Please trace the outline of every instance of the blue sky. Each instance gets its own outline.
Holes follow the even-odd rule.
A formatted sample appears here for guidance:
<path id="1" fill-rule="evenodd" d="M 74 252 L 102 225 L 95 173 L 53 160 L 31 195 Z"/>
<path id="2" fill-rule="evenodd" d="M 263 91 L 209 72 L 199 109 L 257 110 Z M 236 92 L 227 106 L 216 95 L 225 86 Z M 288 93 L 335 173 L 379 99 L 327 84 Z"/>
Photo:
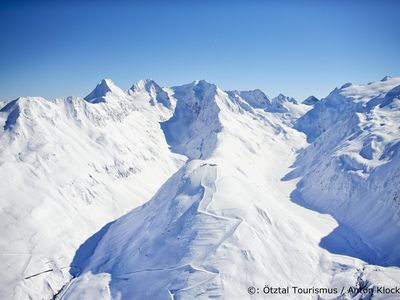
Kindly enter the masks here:
<path id="1" fill-rule="evenodd" d="M 221 1 L 109 1 L 40 1 L 2 1 L 0 5 L 0 100 L 7 100 L 22 96 L 64 97 L 69 95 L 84 96 L 103 78 L 112 78 L 116 84 L 125 89 L 141 78 L 152 78 L 161 85 L 179 85 L 198 79 L 205 79 L 225 89 L 261 89 L 271 96 L 282 93 L 302 99 L 311 94 L 321 97 L 326 95 L 335 87 L 347 82 L 361 83 L 378 80 L 387 75 L 400 75 L 400 25 L 399 21 L 400 1 L 379 0 L 373 1 Z"/>

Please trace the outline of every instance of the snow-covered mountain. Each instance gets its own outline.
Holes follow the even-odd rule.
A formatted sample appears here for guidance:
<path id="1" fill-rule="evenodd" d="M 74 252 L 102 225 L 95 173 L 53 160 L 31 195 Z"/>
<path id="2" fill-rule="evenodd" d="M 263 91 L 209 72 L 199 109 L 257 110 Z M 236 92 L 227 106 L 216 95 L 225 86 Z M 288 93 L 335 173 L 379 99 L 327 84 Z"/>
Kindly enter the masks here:
<path id="1" fill-rule="evenodd" d="M 171 153 L 159 124 L 160 110 L 150 105 L 149 101 L 159 102 L 151 94 L 138 90 L 138 95 L 134 97 L 129 96 L 109 80 L 103 80 L 85 99 L 75 98 L 59 99 L 50 101 L 42 98 L 21 98 L 7 103 L 0 109 L 0 185 L 1 221 L 3 233 L 0 239 L 2 278 L 1 299 L 26 299 L 29 295 L 35 299 L 51 299 L 69 277 L 70 265 L 76 250 L 86 239 L 105 224 L 117 218 L 133 208 L 146 202 L 166 179 L 182 165 L 184 158 Z M 51 269 L 55 270 L 27 279 L 23 279 Z M 167 112 L 169 108 L 165 108 L 163 114 Z"/>
<path id="2" fill-rule="evenodd" d="M 309 97 L 305 99 L 302 103 L 304 104 L 313 106 L 314 105 L 319 101 L 320 101 L 319 99 L 314 96 L 309 96 Z"/>
<path id="3" fill-rule="evenodd" d="M 297 196 L 299 201 L 303 201 L 312 208 L 322 212 L 331 214 L 340 224 L 335 233 L 322 242 L 333 251 L 341 252 L 342 245 L 338 245 L 337 239 L 341 240 L 346 239 L 351 241 L 351 249 L 345 249 L 371 263 L 386 265 L 400 265 L 399 189 L 400 185 L 400 82 L 399 78 L 391 78 L 385 77 L 382 81 L 361 85 L 346 84 L 339 89 L 335 89 L 332 93 L 296 122 L 295 127 L 306 133 L 312 144 L 297 157 L 293 174 L 302 178 L 298 185 Z M 349 237 L 356 233 L 354 239 Z M 335 193 L 331 192 L 335 187 Z"/>
<path id="4" fill-rule="evenodd" d="M 141 80 L 125 93 L 109 80 L 103 80 L 85 99 L 71 98 L 50 101 L 40 98 L 21 98 L 5 103 L 0 110 L 0 185 L 3 228 L 8 228 L 1 239 L 2 263 L 3 268 L 1 297 L 5 299 L 51 299 L 54 294 L 56 299 L 178 299 L 208 298 L 247 299 L 249 287 L 286 286 L 340 288 L 341 287 L 400 286 L 399 164 L 400 78 L 388 78 L 365 85 L 346 84 L 313 105 L 302 104 L 287 96 L 269 97 L 259 90 L 226 92 L 203 80 L 172 88 L 162 88 L 152 80 Z M 320 293 L 280 295 L 276 299 L 360 299 L 368 295 L 340 290 L 333 294 Z M 377 299 L 388 296 L 376 294 Z"/>

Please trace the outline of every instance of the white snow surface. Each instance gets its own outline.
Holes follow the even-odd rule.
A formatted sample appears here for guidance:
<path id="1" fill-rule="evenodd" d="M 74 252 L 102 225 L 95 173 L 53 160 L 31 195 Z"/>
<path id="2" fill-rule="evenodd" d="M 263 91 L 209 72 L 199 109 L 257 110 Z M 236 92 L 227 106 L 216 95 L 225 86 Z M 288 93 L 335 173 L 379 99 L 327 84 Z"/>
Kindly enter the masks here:
<path id="1" fill-rule="evenodd" d="M 340 296 L 341 287 L 400 286 L 400 190 L 400 127 L 400 78 L 388 78 L 365 85 L 346 84 L 312 106 L 299 103 L 292 98 L 282 95 L 271 99 L 259 90 L 226 92 L 203 80 L 172 88 L 162 88 L 151 80 L 140 81 L 125 93 L 109 80 L 103 80 L 86 99 L 71 98 L 48 101 L 42 98 L 21 98 L 4 104 L 0 111 L 0 154 L 1 221 L 5 231 L 1 238 L 2 267 L 0 299 L 163 299 L 231 299 L 268 298 L 268 295 L 248 295 L 248 287 L 287 286 L 339 288 L 338 294 L 273 295 L 277 299 L 369 299 L 372 295 L 346 291 Z M 388 299 L 389 295 L 374 294 L 372 299 Z"/>

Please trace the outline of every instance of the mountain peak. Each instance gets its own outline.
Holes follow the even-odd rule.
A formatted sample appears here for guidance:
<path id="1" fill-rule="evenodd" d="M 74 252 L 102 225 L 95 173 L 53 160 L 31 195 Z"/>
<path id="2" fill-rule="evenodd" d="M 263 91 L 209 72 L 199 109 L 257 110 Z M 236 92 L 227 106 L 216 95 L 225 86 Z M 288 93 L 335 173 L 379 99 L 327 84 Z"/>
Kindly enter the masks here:
<path id="1" fill-rule="evenodd" d="M 312 95 L 310 96 L 303 101 L 302 103 L 307 105 L 311 105 L 311 106 L 315 104 L 319 101 L 319 99 Z"/>
<path id="2" fill-rule="evenodd" d="M 161 123 L 167 141 L 170 146 L 172 151 L 186 156 L 191 159 L 203 159 L 209 157 L 213 152 L 216 146 L 217 140 L 217 134 L 221 131 L 222 127 L 221 121 L 219 115 L 221 109 L 219 105 L 219 92 L 217 86 L 204 80 L 197 80 L 191 83 L 173 88 L 174 94 L 176 101 L 176 107 L 173 115 L 168 121 Z"/>
<path id="3" fill-rule="evenodd" d="M 137 91 L 145 90 L 149 92 L 152 86 L 160 87 L 159 86 L 154 80 L 147 78 L 149 79 L 142 79 L 137 82 L 133 84 L 130 90 L 134 92 L 139 92 Z"/>
<path id="4" fill-rule="evenodd" d="M 205 80 L 201 79 L 202 80 L 196 80 L 186 86 L 198 91 L 202 90 L 204 91 L 208 90 L 212 90 L 216 91 L 217 90 L 217 86 L 216 85 Z"/>
<path id="5" fill-rule="evenodd" d="M 155 104 L 154 101 L 156 101 L 161 104 L 168 108 L 172 108 L 172 104 L 171 101 L 167 92 L 163 90 L 163 88 L 158 85 L 154 80 L 150 79 L 143 79 L 136 82 L 138 83 L 133 84 L 128 94 L 132 94 L 139 93 L 143 91 L 144 91 L 148 93 L 152 99 L 150 102 L 153 106 Z"/>
<path id="6" fill-rule="evenodd" d="M 105 98 L 108 93 L 112 93 L 120 96 L 125 94 L 124 93 L 118 86 L 117 87 L 111 79 L 102 79 L 91 93 L 85 97 L 83 99 L 91 103 L 96 103 L 105 102 Z"/>
<path id="7" fill-rule="evenodd" d="M 218 88 L 215 84 L 210 83 L 205 80 L 196 80 L 191 83 L 179 86 L 176 86 L 172 88 L 177 99 L 181 99 L 181 101 L 189 103 L 198 101 L 203 102 L 214 102 L 217 92 Z"/>
<path id="8" fill-rule="evenodd" d="M 22 115 L 23 119 L 27 119 L 31 120 L 34 115 L 35 110 L 48 102 L 47 100 L 41 97 L 18 97 L 17 99 L 10 101 L 0 108 L 0 113 L 6 113 L 6 118 L 5 123 L 3 127 L 4 130 L 9 130 L 13 128 L 17 123 L 18 120 Z"/>
<path id="9" fill-rule="evenodd" d="M 214 85 L 212 84 L 207 81 L 203 79 L 199 79 L 201 80 L 197 80 L 193 81 L 193 85 Z"/>
<path id="10" fill-rule="evenodd" d="M 289 97 L 281 93 L 279 95 L 271 99 L 271 105 L 266 108 L 266 111 L 271 112 L 275 112 L 282 113 L 287 112 L 289 111 L 287 107 L 287 105 L 289 102 L 297 105 L 298 103 L 293 97 Z"/>
<path id="11" fill-rule="evenodd" d="M 271 104 L 271 100 L 270 99 L 264 92 L 259 89 L 254 89 L 256 90 L 242 91 L 228 91 L 227 93 L 232 96 L 238 96 L 243 100 L 249 105 L 254 108 L 265 108 Z"/>
<path id="12" fill-rule="evenodd" d="M 349 87 L 353 85 L 351 82 L 348 82 L 344 84 L 341 86 L 341 89 L 344 89 Z"/>
<path id="13" fill-rule="evenodd" d="M 385 76 L 385 77 L 381 79 L 381 82 L 387 81 L 393 78 L 390 76 Z"/>
<path id="14" fill-rule="evenodd" d="M 285 102 L 290 102 L 296 104 L 297 104 L 297 101 L 292 97 L 287 96 L 281 93 L 280 94 L 272 99 L 272 102 L 276 102 L 280 103 Z"/>
<path id="15" fill-rule="evenodd" d="M 277 94 L 279 95 L 274 98 L 275 100 L 275 98 L 278 99 L 285 99 L 286 97 L 284 94 L 280 93 L 281 94 Z"/>

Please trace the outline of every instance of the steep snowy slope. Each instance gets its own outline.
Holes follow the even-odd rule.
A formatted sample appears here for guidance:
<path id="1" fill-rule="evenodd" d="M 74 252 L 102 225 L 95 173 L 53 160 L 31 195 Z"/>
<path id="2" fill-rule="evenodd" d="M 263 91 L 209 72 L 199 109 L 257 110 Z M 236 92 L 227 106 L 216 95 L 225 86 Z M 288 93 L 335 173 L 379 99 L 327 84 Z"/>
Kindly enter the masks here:
<path id="1" fill-rule="evenodd" d="M 85 99 L 73 98 L 51 100 L 34 97 L 22 98 L 3 104 L 0 113 L 0 198 L 2 235 L 0 239 L 1 267 L 2 271 L 0 299 L 28 299 L 50 299 L 69 280 L 70 264 L 77 248 L 91 235 L 104 225 L 149 199 L 161 185 L 183 162 L 183 158 L 171 153 L 158 123 L 161 119 L 160 108 L 142 104 L 152 101 L 161 107 L 157 93 L 163 93 L 158 89 L 154 94 L 138 89 L 136 95 L 128 95 L 109 80 L 103 80 Z M 170 107 L 164 107 L 162 113 L 165 117 L 172 113 Z"/>
<path id="2" fill-rule="evenodd" d="M 400 209 L 399 193 L 400 181 L 400 159 L 399 155 L 400 143 L 400 78 L 385 78 L 384 80 L 364 85 L 355 85 L 347 84 L 332 93 L 296 122 L 297 128 L 306 132 L 312 143 L 298 158 L 295 165 L 297 168 L 292 175 L 301 177 L 296 194 L 299 202 L 303 201 L 312 208 L 333 215 L 340 225 L 333 234 L 321 242 L 321 245 L 336 253 L 351 254 L 371 263 L 383 265 L 400 265 L 400 225 L 399 221 Z"/>
<path id="3" fill-rule="evenodd" d="M 88 299 L 183 299 L 204 298 L 244 299 L 248 297 L 248 287 L 287 286 L 339 288 L 333 295 L 317 292 L 276 296 L 277 299 L 312 299 L 321 298 L 362 299 L 360 292 L 346 292 L 340 296 L 340 288 L 379 285 L 395 286 L 400 284 L 400 272 L 398 268 L 384 268 L 370 265 L 351 253 L 337 253 L 322 243 L 339 225 L 332 217 L 295 204 L 299 190 L 298 180 L 288 180 L 300 171 L 301 162 L 297 162 L 297 168 L 289 176 L 290 167 L 303 147 L 307 147 L 305 136 L 291 127 L 298 113 L 292 114 L 287 102 L 300 112 L 299 105 L 283 96 L 275 99 L 276 107 L 273 111 L 253 105 L 237 92 L 224 92 L 215 86 L 204 81 L 197 82 L 173 89 L 177 104 L 173 117 L 161 125 L 172 150 L 189 157 L 188 162 L 168 180 L 150 201 L 119 219 L 102 232 L 102 238 L 91 249 L 93 255 L 81 264 L 82 273 L 63 289 L 58 299 L 79 299 L 83 294 Z M 330 185 L 330 194 L 337 193 L 343 186 Z M 312 161 L 310 156 L 308 165 L 316 167 L 320 161 Z M 395 253 L 386 253 L 392 258 L 396 259 Z M 373 224 L 367 224 L 371 228 L 380 229 Z M 397 228 L 388 234 L 395 236 Z M 389 180 L 394 176 L 384 175 Z M 90 238 L 86 246 L 90 248 Z"/>
<path id="4" fill-rule="evenodd" d="M 197 81 L 190 84 L 174 88 L 174 97 L 178 99 L 184 99 L 184 101 L 178 101 L 172 118 L 162 124 L 165 135 L 171 147 L 172 151 L 186 155 L 189 159 L 206 158 L 211 154 L 217 143 L 217 135 L 221 130 L 221 123 L 218 117 L 220 109 L 214 99 L 216 93 L 218 94 L 223 93 L 214 85 L 210 84 L 203 80 Z"/>

